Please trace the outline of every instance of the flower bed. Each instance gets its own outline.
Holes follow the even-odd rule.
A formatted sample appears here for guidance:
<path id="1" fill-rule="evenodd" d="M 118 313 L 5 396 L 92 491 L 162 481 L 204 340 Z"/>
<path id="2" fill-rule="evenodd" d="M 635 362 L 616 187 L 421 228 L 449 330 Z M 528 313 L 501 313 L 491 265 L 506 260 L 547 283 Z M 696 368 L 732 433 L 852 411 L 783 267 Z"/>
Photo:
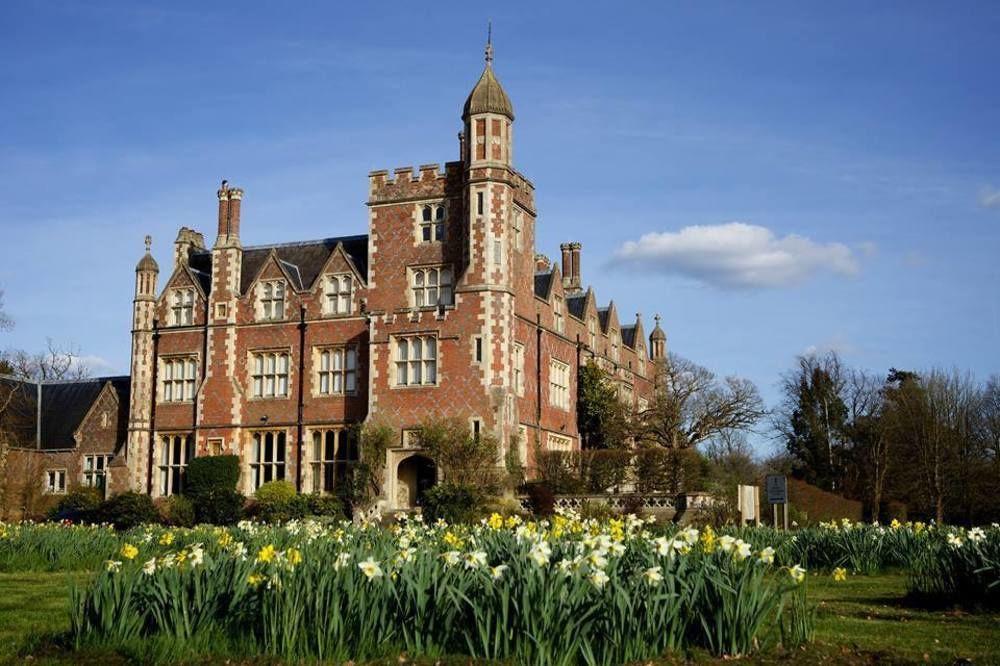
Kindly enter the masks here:
<path id="1" fill-rule="evenodd" d="M 406 653 L 412 657 L 456 654 L 526 663 L 567 664 L 618 664 L 699 646 L 718 654 L 746 654 L 784 634 L 786 645 L 803 632 L 790 631 L 801 620 L 804 568 L 776 566 L 771 547 L 756 550 L 738 538 L 690 529 L 669 536 L 652 534 L 641 520 L 582 521 L 570 513 L 539 524 L 495 516 L 481 526 L 465 527 L 404 522 L 391 528 L 294 522 L 278 528 L 244 524 L 233 530 L 192 530 L 173 542 L 172 532 L 149 531 L 126 543 L 90 586 L 74 591 L 73 632 L 78 646 L 121 646 L 151 640 L 176 651 L 213 637 L 246 654 L 266 654 L 292 661 L 366 659 Z"/>

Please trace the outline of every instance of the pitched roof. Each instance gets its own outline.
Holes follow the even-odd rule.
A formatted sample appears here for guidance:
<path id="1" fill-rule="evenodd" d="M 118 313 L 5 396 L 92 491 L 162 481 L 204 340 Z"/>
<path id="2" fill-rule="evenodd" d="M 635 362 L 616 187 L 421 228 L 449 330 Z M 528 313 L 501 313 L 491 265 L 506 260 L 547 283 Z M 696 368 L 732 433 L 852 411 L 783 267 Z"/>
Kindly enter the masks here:
<path id="1" fill-rule="evenodd" d="M 278 260 L 292 278 L 295 288 L 301 290 L 311 287 L 338 244 L 343 244 L 344 250 L 363 277 L 367 275 L 368 243 L 368 235 L 354 235 L 308 241 L 247 247 L 243 249 L 241 273 L 241 285 L 245 289 L 256 276 L 273 250 Z M 190 267 L 195 271 L 207 294 L 210 288 L 212 257 L 210 250 L 191 253 Z"/>
<path id="2" fill-rule="evenodd" d="M 553 272 L 549 271 L 550 272 L 536 272 L 534 276 L 534 289 L 535 295 L 543 299 L 547 299 L 549 295 L 553 278 Z"/>
<path id="3" fill-rule="evenodd" d="M 586 301 L 586 293 L 575 294 L 566 298 L 568 312 L 575 317 L 582 320 L 584 318 Z"/>
<path id="4" fill-rule="evenodd" d="M 636 326 L 634 325 L 621 326 L 621 336 L 623 345 L 633 349 L 635 348 L 635 342 Z"/>
<path id="5" fill-rule="evenodd" d="M 598 314 L 600 325 L 602 332 L 607 332 L 609 319 L 610 307 L 607 307 L 598 309 Z"/>
<path id="6" fill-rule="evenodd" d="M 128 404 L 128 390 L 130 379 L 126 377 L 109 377 L 49 383 L 43 383 L 41 394 L 41 449 L 62 449 L 71 448 L 76 445 L 73 435 L 97 399 L 106 384 L 110 381 L 119 396 L 119 405 Z"/>

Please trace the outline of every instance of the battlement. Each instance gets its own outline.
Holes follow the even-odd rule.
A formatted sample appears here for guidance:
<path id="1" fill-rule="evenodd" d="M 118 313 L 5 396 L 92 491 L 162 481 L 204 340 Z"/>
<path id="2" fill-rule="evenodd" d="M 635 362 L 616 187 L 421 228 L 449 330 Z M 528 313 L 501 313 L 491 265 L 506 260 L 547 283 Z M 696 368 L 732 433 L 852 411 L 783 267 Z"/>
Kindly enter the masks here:
<path id="1" fill-rule="evenodd" d="M 445 164 L 443 170 L 440 164 L 424 164 L 417 167 L 410 166 L 393 169 L 391 173 L 387 170 L 377 170 L 369 173 L 369 204 L 383 203 L 395 201 L 453 196 L 456 187 L 461 188 L 462 162 L 450 162 Z"/>

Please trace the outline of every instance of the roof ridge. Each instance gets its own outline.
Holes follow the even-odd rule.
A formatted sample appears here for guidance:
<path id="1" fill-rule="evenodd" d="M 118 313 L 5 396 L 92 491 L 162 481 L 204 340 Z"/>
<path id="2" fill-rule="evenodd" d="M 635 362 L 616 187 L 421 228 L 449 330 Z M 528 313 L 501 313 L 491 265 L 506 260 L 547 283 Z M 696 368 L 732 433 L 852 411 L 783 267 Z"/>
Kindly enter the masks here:
<path id="1" fill-rule="evenodd" d="M 270 244 L 262 244 L 242 247 L 243 251 L 254 250 L 263 250 L 290 247 L 297 247 L 327 243 L 367 239 L 369 238 L 369 234 L 355 234 L 351 235 L 338 236 L 309 240 Z M 210 255 L 212 250 L 207 248 L 196 252 L 192 252 L 192 255 Z"/>

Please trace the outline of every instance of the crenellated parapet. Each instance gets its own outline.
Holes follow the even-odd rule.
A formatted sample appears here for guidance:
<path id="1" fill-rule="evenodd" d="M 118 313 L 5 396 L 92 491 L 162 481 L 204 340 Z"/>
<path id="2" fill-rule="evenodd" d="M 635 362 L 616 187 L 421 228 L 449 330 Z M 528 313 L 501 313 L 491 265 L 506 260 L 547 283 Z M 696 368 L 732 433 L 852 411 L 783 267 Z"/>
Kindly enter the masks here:
<path id="1" fill-rule="evenodd" d="M 394 169 L 391 173 L 386 169 L 369 172 L 369 204 L 426 199 L 451 197 L 459 194 L 462 186 L 462 162 L 449 162 L 444 165 L 444 169 L 438 164 L 425 164 L 418 167 L 402 167 Z"/>

